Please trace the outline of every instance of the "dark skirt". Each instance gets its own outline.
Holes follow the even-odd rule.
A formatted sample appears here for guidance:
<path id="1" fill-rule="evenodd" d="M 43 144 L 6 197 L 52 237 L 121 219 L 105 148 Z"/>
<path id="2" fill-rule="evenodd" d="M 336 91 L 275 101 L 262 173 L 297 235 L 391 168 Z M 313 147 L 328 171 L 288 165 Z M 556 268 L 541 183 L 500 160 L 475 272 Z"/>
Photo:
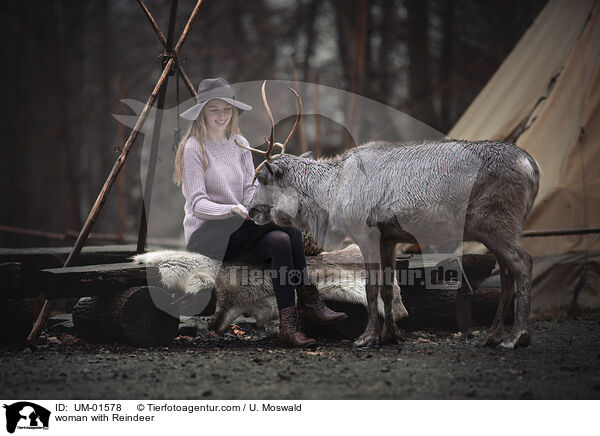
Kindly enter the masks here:
<path id="1" fill-rule="evenodd" d="M 253 263 L 252 248 L 264 235 L 273 230 L 280 230 L 285 231 L 282 227 L 276 224 L 271 221 L 263 225 L 257 225 L 251 220 L 247 220 L 237 215 L 231 218 L 220 220 L 207 220 L 196 230 L 192 233 L 186 250 L 199 253 L 217 260 L 229 260 L 235 258 Z"/>

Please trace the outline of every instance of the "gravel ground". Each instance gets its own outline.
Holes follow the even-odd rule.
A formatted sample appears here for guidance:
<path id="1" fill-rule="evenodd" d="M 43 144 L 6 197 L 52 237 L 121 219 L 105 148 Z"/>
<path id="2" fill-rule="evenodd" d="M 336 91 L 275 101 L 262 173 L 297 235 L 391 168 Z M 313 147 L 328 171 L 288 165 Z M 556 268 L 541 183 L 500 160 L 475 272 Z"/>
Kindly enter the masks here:
<path id="1" fill-rule="evenodd" d="M 408 331 L 403 345 L 368 349 L 352 349 L 350 340 L 321 340 L 319 346 L 310 350 L 284 349 L 276 345 L 274 328 L 258 333 L 249 322 L 239 323 L 239 330 L 216 338 L 209 335 L 203 318 L 192 320 L 197 328 L 183 328 L 180 332 L 199 336 L 180 336 L 167 348 L 136 348 L 131 346 L 88 344 L 71 335 L 68 329 L 50 331 L 49 336 L 43 336 L 39 349 L 33 352 L 23 347 L 0 348 L 0 397 L 7 399 L 600 399 L 600 316 L 576 319 L 532 321 L 533 341 L 529 348 L 507 351 L 485 348 L 478 345 L 484 332 L 464 335 L 440 331 Z"/>

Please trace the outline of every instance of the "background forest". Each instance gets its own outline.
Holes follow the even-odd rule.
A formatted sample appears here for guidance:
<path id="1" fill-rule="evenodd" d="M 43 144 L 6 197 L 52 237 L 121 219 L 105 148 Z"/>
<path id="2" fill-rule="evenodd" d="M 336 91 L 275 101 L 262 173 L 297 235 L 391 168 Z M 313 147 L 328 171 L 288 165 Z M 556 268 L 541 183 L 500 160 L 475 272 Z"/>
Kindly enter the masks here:
<path id="1" fill-rule="evenodd" d="M 407 113 L 446 134 L 545 5 L 547 0 L 269 0 L 225 1 L 205 0 L 180 55 L 195 87 L 204 77 L 226 77 L 230 83 L 268 79 L 295 80 L 317 83 L 360 94 Z M 0 5 L 5 52 L 1 80 L 5 102 L 0 153 L 0 247 L 71 245 L 86 218 L 130 131 L 110 114 L 134 114 L 118 101 L 123 98 L 146 101 L 160 74 L 162 47 L 135 0 L 82 1 L 78 0 L 5 0 Z M 138 139 L 93 229 L 93 233 L 110 234 L 104 241 L 116 241 L 137 236 L 142 194 L 139 168 L 142 137 Z M 167 31 L 170 0 L 146 0 L 163 33 Z M 321 142 L 343 142 L 339 128 L 325 121 L 319 123 Z M 176 32 L 178 37 L 196 1 L 180 0 Z M 170 80 L 165 108 L 176 106 L 175 79 Z M 28 235 L 19 228 L 43 231 L 46 235 Z M 183 84 L 179 85 L 182 100 L 190 98 Z M 312 129 L 316 120 L 306 120 L 305 129 Z"/>

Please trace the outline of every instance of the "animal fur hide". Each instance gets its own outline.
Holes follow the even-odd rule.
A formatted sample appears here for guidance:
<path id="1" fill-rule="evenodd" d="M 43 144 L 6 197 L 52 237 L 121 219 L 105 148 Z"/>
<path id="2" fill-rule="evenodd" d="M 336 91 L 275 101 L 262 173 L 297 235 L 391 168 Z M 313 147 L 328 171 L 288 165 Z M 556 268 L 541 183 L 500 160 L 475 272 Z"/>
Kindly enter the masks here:
<path id="1" fill-rule="evenodd" d="M 161 285 L 173 294 L 176 300 L 188 300 L 188 312 L 193 306 L 198 314 L 206 307 L 212 290 L 216 297 L 216 307 L 212 327 L 217 331 L 226 330 L 233 320 L 242 314 L 248 314 L 254 317 L 259 328 L 263 328 L 267 322 L 279 318 L 271 279 L 269 275 L 261 275 L 253 278 L 249 272 L 259 272 L 269 268 L 267 264 L 262 267 L 239 262 L 221 262 L 197 253 L 169 250 L 162 250 L 137 255 L 132 258 L 135 262 L 157 267 L 161 280 Z M 364 263 L 358 247 L 354 244 L 342 250 L 322 253 L 316 256 L 306 257 L 311 279 L 316 285 L 324 301 L 335 301 L 366 306 Z M 399 286 L 395 283 L 394 288 L 393 313 L 395 321 L 408 315 L 401 299 Z M 383 316 L 384 305 L 380 297 L 378 303 L 379 314 Z"/>

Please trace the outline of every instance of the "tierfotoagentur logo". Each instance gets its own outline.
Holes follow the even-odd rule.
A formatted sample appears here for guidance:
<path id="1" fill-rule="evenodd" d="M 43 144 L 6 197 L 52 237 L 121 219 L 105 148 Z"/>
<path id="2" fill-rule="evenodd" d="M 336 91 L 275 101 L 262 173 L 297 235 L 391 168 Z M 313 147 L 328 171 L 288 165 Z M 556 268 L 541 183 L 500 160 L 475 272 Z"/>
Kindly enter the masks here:
<path id="1" fill-rule="evenodd" d="M 434 268 L 424 269 L 407 269 L 401 268 L 397 265 L 396 269 L 392 272 L 391 268 L 384 268 L 383 274 L 377 274 L 379 270 L 372 270 L 369 279 L 372 284 L 378 284 L 393 285 L 397 283 L 401 286 L 422 286 L 431 289 L 443 286 L 447 288 L 452 285 L 457 289 L 460 285 L 462 271 L 459 264 L 449 266 L 438 264 Z M 239 284 L 245 286 L 252 286 L 267 285 L 274 277 L 283 285 L 287 283 L 294 285 L 301 283 L 301 276 L 299 271 L 290 271 L 284 266 L 277 270 L 261 267 L 254 267 L 247 265 L 231 265 L 227 270 L 227 282 L 230 287 Z M 311 279 L 322 286 L 327 286 L 337 283 L 350 281 L 364 283 L 367 279 L 367 272 L 363 267 L 357 268 L 357 264 L 337 264 L 335 268 L 312 268 L 310 272 Z"/>
<path id="2" fill-rule="evenodd" d="M 16 429 L 48 429 L 51 412 L 45 408 L 34 403 L 22 401 L 23 402 L 17 402 L 10 405 L 4 405 L 6 418 L 6 428 L 9 433 L 14 433 Z"/>

